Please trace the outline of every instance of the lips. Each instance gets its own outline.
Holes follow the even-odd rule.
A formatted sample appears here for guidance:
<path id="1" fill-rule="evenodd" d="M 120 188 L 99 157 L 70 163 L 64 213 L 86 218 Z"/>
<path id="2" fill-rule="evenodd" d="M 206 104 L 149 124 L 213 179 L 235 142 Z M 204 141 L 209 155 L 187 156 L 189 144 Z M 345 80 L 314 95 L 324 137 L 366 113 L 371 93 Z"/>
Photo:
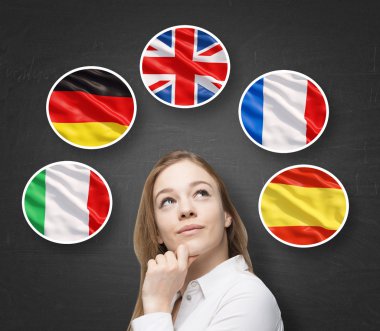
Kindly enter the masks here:
<path id="1" fill-rule="evenodd" d="M 204 228 L 203 226 L 195 224 L 191 224 L 189 225 L 183 226 L 177 233 L 179 234 L 183 232 L 192 230 L 196 229 L 200 229 Z"/>

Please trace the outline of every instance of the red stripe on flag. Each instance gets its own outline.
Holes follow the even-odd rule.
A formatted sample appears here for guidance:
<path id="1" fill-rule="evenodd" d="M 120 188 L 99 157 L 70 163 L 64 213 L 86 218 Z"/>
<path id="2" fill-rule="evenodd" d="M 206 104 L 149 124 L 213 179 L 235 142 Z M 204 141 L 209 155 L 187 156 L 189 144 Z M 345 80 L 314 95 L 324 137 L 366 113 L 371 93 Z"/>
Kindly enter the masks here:
<path id="1" fill-rule="evenodd" d="M 153 91 L 169 82 L 169 80 L 163 80 L 165 81 L 160 81 L 149 86 L 149 89 Z"/>
<path id="2" fill-rule="evenodd" d="M 336 232 L 336 230 L 332 230 L 326 229 L 322 227 L 316 226 L 283 226 L 279 227 L 269 227 L 270 231 L 279 238 L 285 241 L 293 244 L 302 245 L 308 245 L 318 243 L 328 238 Z"/>
<path id="3" fill-rule="evenodd" d="M 79 91 L 53 91 L 50 98 L 49 105 L 49 114 L 52 122 L 63 123 L 103 122 L 112 122 L 124 125 L 129 126 L 133 117 L 134 109 L 133 99 L 129 97 L 102 96 Z"/>
<path id="4" fill-rule="evenodd" d="M 214 82 L 212 82 L 216 87 L 220 89 L 222 86 L 221 84 Z"/>
<path id="5" fill-rule="evenodd" d="M 107 216 L 109 209 L 110 205 L 110 201 L 108 191 L 104 183 L 94 172 L 90 171 L 90 181 L 88 199 L 87 207 L 89 211 L 89 233 L 90 235 L 97 231 L 104 222 Z"/>
<path id="6" fill-rule="evenodd" d="M 143 68 L 143 74 L 172 74 L 190 76 L 193 80 L 193 75 L 199 75 L 210 76 L 218 80 L 224 81 L 227 75 L 227 71 L 228 67 L 227 63 L 217 63 L 199 62 L 193 61 L 193 65 L 188 59 L 178 59 L 174 57 L 149 57 L 145 56 L 143 59 L 142 70 Z"/>
<path id="7" fill-rule="evenodd" d="M 195 30 L 191 28 L 179 28 L 175 30 L 175 46 L 176 68 L 177 76 L 176 74 L 175 97 L 175 103 L 178 105 L 190 105 L 194 104 L 194 61 L 193 63 L 194 41 L 195 37 L 194 34 Z"/>
<path id="8" fill-rule="evenodd" d="M 290 169 L 280 174 L 273 179 L 271 183 L 285 184 L 305 187 L 324 188 L 332 188 L 341 189 L 340 185 L 330 176 L 328 174 L 317 169 L 311 168 L 301 167 L 299 168 Z"/>
<path id="9" fill-rule="evenodd" d="M 213 47 L 207 50 L 202 53 L 198 54 L 201 56 L 210 56 L 215 54 L 223 50 L 220 44 L 218 44 Z"/>
<path id="10" fill-rule="evenodd" d="M 154 46 L 149 45 L 147 49 L 149 51 L 154 51 L 157 49 L 153 47 Z"/>
<path id="11" fill-rule="evenodd" d="M 307 124 L 306 133 L 306 139 L 307 143 L 312 142 L 319 133 L 321 131 L 325 121 L 326 115 L 326 106 L 325 101 L 322 95 L 317 87 L 310 81 L 308 81 L 307 90 L 307 95 L 305 112 L 304 116 Z"/>

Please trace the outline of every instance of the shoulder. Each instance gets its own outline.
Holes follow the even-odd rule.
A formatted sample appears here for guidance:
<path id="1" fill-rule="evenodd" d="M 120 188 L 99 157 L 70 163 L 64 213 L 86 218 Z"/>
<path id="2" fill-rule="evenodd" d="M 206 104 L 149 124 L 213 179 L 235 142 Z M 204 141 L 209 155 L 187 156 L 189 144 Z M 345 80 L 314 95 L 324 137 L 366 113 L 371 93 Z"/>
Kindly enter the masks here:
<path id="1" fill-rule="evenodd" d="M 275 312 L 279 312 L 277 301 L 272 293 L 260 278 L 253 274 L 247 271 L 242 271 L 235 274 L 233 279 L 229 283 L 224 296 L 223 301 L 242 300 L 250 305 L 249 309 L 252 309 L 252 306 L 257 306 L 262 308 L 259 310 L 266 309 Z"/>
<path id="2" fill-rule="evenodd" d="M 253 274 L 248 272 L 238 272 L 229 283 L 217 309 L 217 316 L 229 317 L 234 321 L 235 325 L 239 325 L 239 330 L 283 331 L 283 324 L 280 310 L 273 294 L 263 282 L 260 278 Z"/>
<path id="3" fill-rule="evenodd" d="M 264 294 L 264 295 L 273 296 L 271 292 L 268 288 L 260 278 L 254 274 L 248 271 L 242 271 L 238 273 L 237 273 L 235 281 L 232 287 L 237 290 L 240 287 L 245 287 L 245 291 L 249 290 L 254 292 L 256 293 L 258 292 Z"/>

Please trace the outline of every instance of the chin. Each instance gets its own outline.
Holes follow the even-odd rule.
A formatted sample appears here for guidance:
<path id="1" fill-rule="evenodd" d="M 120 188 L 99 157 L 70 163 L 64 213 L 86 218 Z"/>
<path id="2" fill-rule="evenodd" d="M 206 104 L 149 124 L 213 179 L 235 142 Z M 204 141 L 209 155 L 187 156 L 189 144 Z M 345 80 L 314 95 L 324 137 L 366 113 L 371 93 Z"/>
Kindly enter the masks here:
<path id="1" fill-rule="evenodd" d="M 189 256 L 194 256 L 201 255 L 208 251 L 207 247 L 203 247 L 205 246 L 203 245 L 196 240 L 191 240 L 185 243 L 187 246 L 189 250 Z"/>

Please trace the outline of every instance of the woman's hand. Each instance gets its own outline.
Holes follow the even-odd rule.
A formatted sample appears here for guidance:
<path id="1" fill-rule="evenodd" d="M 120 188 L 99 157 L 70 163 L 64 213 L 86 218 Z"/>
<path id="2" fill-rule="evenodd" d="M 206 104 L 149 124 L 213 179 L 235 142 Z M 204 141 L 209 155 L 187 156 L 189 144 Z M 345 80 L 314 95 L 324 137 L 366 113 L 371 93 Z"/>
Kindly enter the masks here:
<path id="1" fill-rule="evenodd" d="M 197 257 L 189 257 L 188 247 L 182 244 L 177 247 L 176 255 L 171 251 L 167 251 L 164 255 L 160 254 L 156 256 L 156 259 L 150 259 L 148 262 L 148 267 L 142 289 L 142 297 L 144 312 L 146 314 L 156 312 L 171 312 L 171 302 L 175 294 L 183 287 L 188 269 L 191 264 Z"/>

